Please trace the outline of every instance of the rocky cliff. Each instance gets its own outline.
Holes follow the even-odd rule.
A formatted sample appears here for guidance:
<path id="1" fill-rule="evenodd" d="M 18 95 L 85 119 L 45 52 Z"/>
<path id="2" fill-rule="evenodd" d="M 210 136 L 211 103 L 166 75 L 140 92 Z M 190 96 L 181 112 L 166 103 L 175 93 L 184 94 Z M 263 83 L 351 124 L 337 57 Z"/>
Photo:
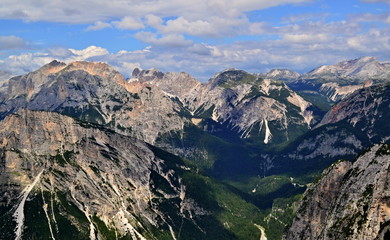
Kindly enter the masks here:
<path id="1" fill-rule="evenodd" d="M 187 96 L 185 100 L 188 108 L 193 114 L 195 118 L 204 119 L 211 119 L 215 122 L 225 126 L 242 138 L 250 138 L 254 139 L 265 144 L 278 144 L 282 142 L 288 141 L 308 130 L 315 121 L 313 113 L 310 109 L 311 104 L 286 86 L 284 83 L 269 79 L 265 79 L 241 70 L 232 69 L 229 69 L 217 74 L 206 83 Z"/>
<path id="2" fill-rule="evenodd" d="M 321 179 L 315 183 L 307 190 L 298 210 L 294 220 L 286 235 L 285 239 L 389 239 L 390 235 L 390 192 L 388 187 L 390 184 L 389 172 L 390 168 L 390 145 L 386 144 L 383 144 L 374 146 L 361 156 L 353 163 L 342 161 L 336 163 L 323 172 Z"/>
<path id="3" fill-rule="evenodd" d="M 159 134 L 182 129 L 184 124 L 187 120 L 176 113 L 184 111 L 180 104 L 160 90 L 152 87 L 144 86 L 137 91 L 132 92 L 126 91 L 126 85 L 121 74 L 109 66 L 103 63 L 83 62 L 75 62 L 68 65 L 54 61 L 38 70 L 29 74 L 12 78 L 9 82 L 8 92 L 0 93 L 0 119 L 20 108 L 26 108 L 34 110 L 42 110 L 59 112 L 88 121 L 108 126 L 120 132 L 133 136 L 151 143 L 155 141 Z"/>
<path id="4" fill-rule="evenodd" d="M 0 122 L 0 215 L 1 239 L 122 239 L 196 239 L 207 236 L 222 239 L 244 239 L 258 237 L 260 232 L 251 222 L 257 211 L 255 207 L 247 203 L 212 180 L 193 173 L 181 159 L 136 139 L 117 134 L 100 126 L 80 121 L 55 113 L 21 110 Z M 232 205 L 232 199 L 249 210 L 239 210 L 242 215 L 237 221 L 228 220 L 235 211 Z M 222 197 L 209 198 L 209 194 L 217 194 Z M 244 234 L 237 229 L 247 229 Z M 220 216 L 227 217 L 222 223 Z"/>

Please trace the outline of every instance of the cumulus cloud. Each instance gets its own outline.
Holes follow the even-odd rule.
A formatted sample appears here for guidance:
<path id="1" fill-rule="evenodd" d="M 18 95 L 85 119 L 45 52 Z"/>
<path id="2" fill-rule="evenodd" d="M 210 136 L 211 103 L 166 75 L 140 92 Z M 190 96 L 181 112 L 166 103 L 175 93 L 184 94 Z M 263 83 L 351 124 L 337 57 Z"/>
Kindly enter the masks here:
<path id="1" fill-rule="evenodd" d="M 4 69 L 5 71 L 10 72 L 16 75 L 20 74 L 24 74 L 33 71 L 54 60 L 59 60 L 68 63 L 75 61 L 92 60 L 95 58 L 103 56 L 108 56 L 110 53 L 106 49 L 99 47 L 91 46 L 81 50 L 59 48 L 53 49 L 48 49 L 44 51 L 31 53 L 25 53 L 18 55 L 12 55 L 0 60 L 0 69 Z"/>
<path id="2" fill-rule="evenodd" d="M 144 26 L 141 20 L 137 19 L 127 16 L 120 21 L 113 21 L 112 24 L 119 29 L 127 29 L 136 30 L 144 28 Z"/>
<path id="3" fill-rule="evenodd" d="M 111 24 L 101 21 L 98 21 L 96 22 L 92 25 L 88 26 L 86 30 L 89 31 L 95 31 L 111 27 Z"/>
<path id="4" fill-rule="evenodd" d="M 289 3 L 299 3 L 311 1 L 312 0 L 244 0 L 240 1 L 218 0 L 200 0 L 196 1 L 166 0 L 132 1 L 114 0 L 109 1 L 103 0 L 86 0 L 82 1 L 76 0 L 61 1 L 43 0 L 20 1 L 8 0 L 3 0 L 0 9 L 0 16 L 9 19 L 22 19 L 30 21 L 46 21 L 70 23 L 94 23 L 100 21 L 105 21 L 109 18 L 122 18 L 128 16 L 141 18 L 149 14 L 153 14 L 160 17 L 164 17 L 183 16 L 190 20 L 206 18 L 208 16 L 223 16 L 230 18 L 239 16 L 244 12 L 262 9 Z"/>
<path id="5" fill-rule="evenodd" d="M 329 41 L 329 40 L 326 34 L 287 34 L 283 36 L 283 39 L 287 41 L 291 42 L 306 43 L 304 44 L 311 43 L 315 43 Z"/>
<path id="6" fill-rule="evenodd" d="M 90 31 L 103 29 L 112 26 L 122 29 L 138 30 L 143 28 L 147 25 L 158 30 L 161 33 L 188 34 L 198 36 L 219 36 L 223 34 L 239 34 L 241 29 L 248 29 L 249 25 L 245 15 L 248 12 L 285 4 L 294 4 L 313 1 L 311 0 L 243 0 L 239 1 L 221 0 L 203 0 L 193 1 L 171 0 L 128 1 L 118 0 L 86 0 L 82 1 L 76 0 L 61 1 L 43 0 L 20 1 L 8 0 L 3 0 L 0 9 L 0 16 L 4 19 L 21 19 L 27 21 L 44 21 L 77 24 L 91 24 L 86 30 Z"/>
<path id="7" fill-rule="evenodd" d="M 27 47 L 27 45 L 25 41 L 21 38 L 16 36 L 0 36 L 0 50 L 18 49 L 22 49 Z"/>
<path id="8" fill-rule="evenodd" d="M 287 68 L 304 73 L 321 64 L 332 64 L 345 59 L 350 59 L 365 55 L 372 55 L 387 61 L 390 48 L 390 30 L 387 25 L 390 21 L 390 17 L 387 13 L 375 14 L 361 14 L 349 15 L 345 20 L 328 20 L 329 13 L 314 15 L 291 15 L 278 24 L 263 22 L 252 22 L 246 12 L 283 4 L 307 2 L 311 0 L 276 0 L 270 1 L 246 0 L 238 1 L 216 0 L 200 0 L 195 3 L 193 1 L 163 0 L 136 1 L 126 4 L 121 1 L 94 1 L 94 6 L 90 0 L 66 3 L 82 12 L 87 5 L 91 8 L 81 20 L 78 10 L 66 9 L 65 7 L 53 10 L 59 15 L 56 21 L 92 24 L 85 30 L 98 30 L 110 27 L 136 31 L 132 36 L 148 45 L 145 49 L 132 51 L 124 50 L 114 53 L 100 47 L 92 46 L 81 50 L 61 48 L 49 49 L 40 52 L 17 55 L 0 60 L 0 69 L 19 74 L 34 70 L 54 59 L 67 62 L 79 60 L 90 60 L 108 62 L 126 75 L 130 75 L 132 68 L 139 67 L 146 69 L 155 67 L 163 71 L 185 71 L 205 81 L 216 72 L 231 67 L 239 68 L 252 72 L 265 72 L 273 68 Z M 52 19 L 48 16 L 39 15 L 46 10 L 22 10 L 14 6 L 18 5 L 9 0 L 14 17 L 30 20 Z M 216 38 L 243 35 L 240 39 L 224 41 Z M 51 1 L 51 7 L 62 3 Z M 4 14 L 4 7 L 0 6 L 0 15 Z M 14 44 L 19 41 L 8 41 Z"/>
<path id="9" fill-rule="evenodd" d="M 168 34 L 161 37 L 157 37 L 157 35 L 151 32 L 139 32 L 135 34 L 136 38 L 144 42 L 152 44 L 156 46 L 173 47 L 184 47 L 188 46 L 192 44 L 192 41 L 190 40 L 185 39 L 184 36 L 177 34 Z"/>
<path id="10" fill-rule="evenodd" d="M 231 44 L 218 44 L 194 43 L 179 35 L 169 35 L 162 37 L 150 32 L 140 32 L 137 37 L 153 44 L 144 49 L 132 51 L 122 50 L 114 54 L 103 48 L 94 46 L 79 50 L 58 48 L 36 53 L 32 53 L 17 55 L 0 60 L 0 69 L 16 74 L 20 74 L 35 70 L 47 63 L 55 59 L 69 63 L 73 61 L 88 60 L 105 62 L 113 66 L 128 77 L 136 66 L 144 69 L 157 68 L 164 72 L 171 71 L 179 72 L 184 71 L 204 81 L 211 77 L 216 72 L 231 67 L 237 68 L 256 73 L 265 72 L 273 68 L 288 68 L 302 73 L 324 64 L 332 64 L 345 59 L 351 59 L 366 55 L 372 55 L 384 60 L 388 60 L 388 54 L 390 50 L 389 31 L 373 28 L 366 34 L 358 34 L 351 36 L 342 36 L 338 34 L 325 34 L 327 33 L 309 35 L 304 33 L 304 29 L 296 33 L 287 33 L 277 40 L 251 41 L 238 41 Z M 327 28 L 325 22 L 323 28 Z"/>

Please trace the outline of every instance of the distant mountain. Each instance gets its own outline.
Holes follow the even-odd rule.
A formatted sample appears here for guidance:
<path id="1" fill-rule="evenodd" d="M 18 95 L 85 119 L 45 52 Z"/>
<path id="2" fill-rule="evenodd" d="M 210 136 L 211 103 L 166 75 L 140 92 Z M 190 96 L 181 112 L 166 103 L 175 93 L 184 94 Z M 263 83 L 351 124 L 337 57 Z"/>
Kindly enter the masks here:
<path id="1" fill-rule="evenodd" d="M 246 202 L 242 198 L 214 180 L 197 174 L 178 157 L 151 146 L 139 140 L 121 135 L 97 125 L 77 121 L 71 118 L 55 113 L 21 110 L 16 113 L 8 116 L 0 123 L 0 196 L 0 229 L 0 239 L 170 239 L 197 239 L 201 238 L 222 239 L 258 239 L 260 231 L 253 223 L 260 223 L 254 219 L 262 213 L 254 206 Z"/>
<path id="2" fill-rule="evenodd" d="M 13 76 L 11 73 L 5 71 L 1 71 L 0 69 L 0 91 L 4 91 L 4 89 L 6 89 L 8 85 L 7 84 L 8 80 Z"/>
<path id="3" fill-rule="evenodd" d="M 307 73 L 302 75 L 297 80 L 288 82 L 289 87 L 298 92 L 307 99 L 323 109 L 328 110 L 332 104 L 346 97 L 361 88 L 390 81 L 390 64 L 386 62 L 382 63 L 373 57 L 362 57 L 357 59 L 344 61 L 333 65 L 325 65 L 317 68 Z"/>
<path id="4" fill-rule="evenodd" d="M 390 145 L 386 144 L 381 144 L 374 146 L 361 156 L 353 163 L 345 161 L 341 161 L 334 164 L 323 172 L 320 180 L 312 185 L 306 192 L 297 212 L 296 216 L 286 235 L 285 239 L 297 240 L 300 239 L 381 239 L 385 240 L 390 238 L 390 218 L 389 205 L 390 193 L 388 187 L 390 183 L 389 173 Z"/>
<path id="5" fill-rule="evenodd" d="M 327 65 L 321 66 L 301 76 L 302 79 L 323 79 L 328 80 L 348 79 L 355 80 L 360 83 L 363 83 L 368 80 L 386 79 L 390 77 L 390 64 L 384 63 L 379 62 L 377 58 L 373 57 L 363 57 L 352 60 L 343 61 L 334 65 Z"/>
<path id="6" fill-rule="evenodd" d="M 263 75 L 267 78 L 284 81 L 291 81 L 296 80 L 301 76 L 299 73 L 292 71 L 288 69 L 273 69 L 271 70 L 265 74 Z"/>

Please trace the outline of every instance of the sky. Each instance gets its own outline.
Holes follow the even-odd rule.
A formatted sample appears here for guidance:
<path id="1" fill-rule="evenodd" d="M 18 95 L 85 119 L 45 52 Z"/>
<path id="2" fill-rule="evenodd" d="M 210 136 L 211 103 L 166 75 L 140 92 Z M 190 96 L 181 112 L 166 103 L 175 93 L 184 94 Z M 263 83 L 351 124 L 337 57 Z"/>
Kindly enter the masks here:
<path id="1" fill-rule="evenodd" d="M 137 67 L 143 69 L 156 68 L 164 72 L 187 72 L 200 80 L 205 81 L 216 73 L 232 67 L 255 73 L 264 73 L 275 68 L 285 68 L 304 73 L 322 65 L 335 63 L 364 56 L 375 56 L 381 61 L 390 61 L 390 0 L 186 0 L 0 0 L 0 69 L 16 75 L 22 74 L 35 70 L 54 59 L 68 63 L 75 61 L 96 61 L 108 63 L 126 76 L 130 76 L 133 69 Z"/>

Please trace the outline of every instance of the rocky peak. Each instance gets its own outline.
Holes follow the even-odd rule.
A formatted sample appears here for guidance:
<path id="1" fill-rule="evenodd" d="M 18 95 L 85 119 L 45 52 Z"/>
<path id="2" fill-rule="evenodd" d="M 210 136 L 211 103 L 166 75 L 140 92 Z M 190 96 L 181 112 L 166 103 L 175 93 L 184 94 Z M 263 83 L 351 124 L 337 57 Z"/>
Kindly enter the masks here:
<path id="1" fill-rule="evenodd" d="M 109 65 L 105 63 L 101 62 L 76 61 L 78 62 L 73 62 L 69 64 L 65 69 L 64 67 L 64 71 L 73 71 L 80 70 L 85 71 L 92 75 L 96 75 L 101 77 L 104 78 L 109 79 L 123 86 L 125 85 L 125 82 L 123 77 L 119 72 Z"/>
<path id="2" fill-rule="evenodd" d="M 67 66 L 65 63 L 57 61 L 58 60 L 53 60 L 53 61 L 45 65 L 38 70 L 39 71 L 46 75 L 47 75 L 59 72 Z"/>
<path id="3" fill-rule="evenodd" d="M 264 75 L 268 78 L 270 78 L 278 80 L 296 80 L 300 75 L 299 73 L 292 71 L 288 69 L 273 69 Z"/>
<path id="4" fill-rule="evenodd" d="M 245 83 L 253 83 L 258 77 L 252 74 L 250 74 L 242 70 L 239 70 L 234 68 L 230 68 L 218 73 L 212 78 L 208 81 L 207 85 L 208 85 L 212 88 L 214 88 L 218 86 L 225 87 L 232 87 Z"/>
<path id="5" fill-rule="evenodd" d="M 201 84 L 201 82 L 191 76 L 187 73 L 183 72 L 177 73 L 173 72 L 163 73 L 153 68 L 149 70 L 141 70 L 137 68 L 133 70 L 132 78 L 127 81 L 127 87 L 130 91 L 134 91 L 142 89 L 147 86 L 155 86 L 164 92 L 169 95 L 176 96 L 180 98 L 183 98 L 190 93 L 193 89 Z"/>
<path id="6" fill-rule="evenodd" d="M 306 79 L 317 78 L 327 78 L 331 79 L 344 78 L 348 78 L 355 79 L 359 78 L 363 80 L 374 78 L 385 78 L 390 76 L 390 70 L 386 66 L 386 64 L 380 63 L 376 57 L 370 57 L 366 56 L 366 57 L 357 58 L 357 59 L 343 61 L 333 65 L 327 65 L 321 66 L 313 70 L 308 73 L 303 75 L 302 78 Z"/>
<path id="7" fill-rule="evenodd" d="M 157 79 L 161 79 L 164 77 L 164 73 L 154 68 L 147 70 L 141 70 L 137 68 L 135 68 L 132 73 L 132 78 L 134 79 L 138 79 L 139 81 L 144 82 L 151 81 Z"/>

